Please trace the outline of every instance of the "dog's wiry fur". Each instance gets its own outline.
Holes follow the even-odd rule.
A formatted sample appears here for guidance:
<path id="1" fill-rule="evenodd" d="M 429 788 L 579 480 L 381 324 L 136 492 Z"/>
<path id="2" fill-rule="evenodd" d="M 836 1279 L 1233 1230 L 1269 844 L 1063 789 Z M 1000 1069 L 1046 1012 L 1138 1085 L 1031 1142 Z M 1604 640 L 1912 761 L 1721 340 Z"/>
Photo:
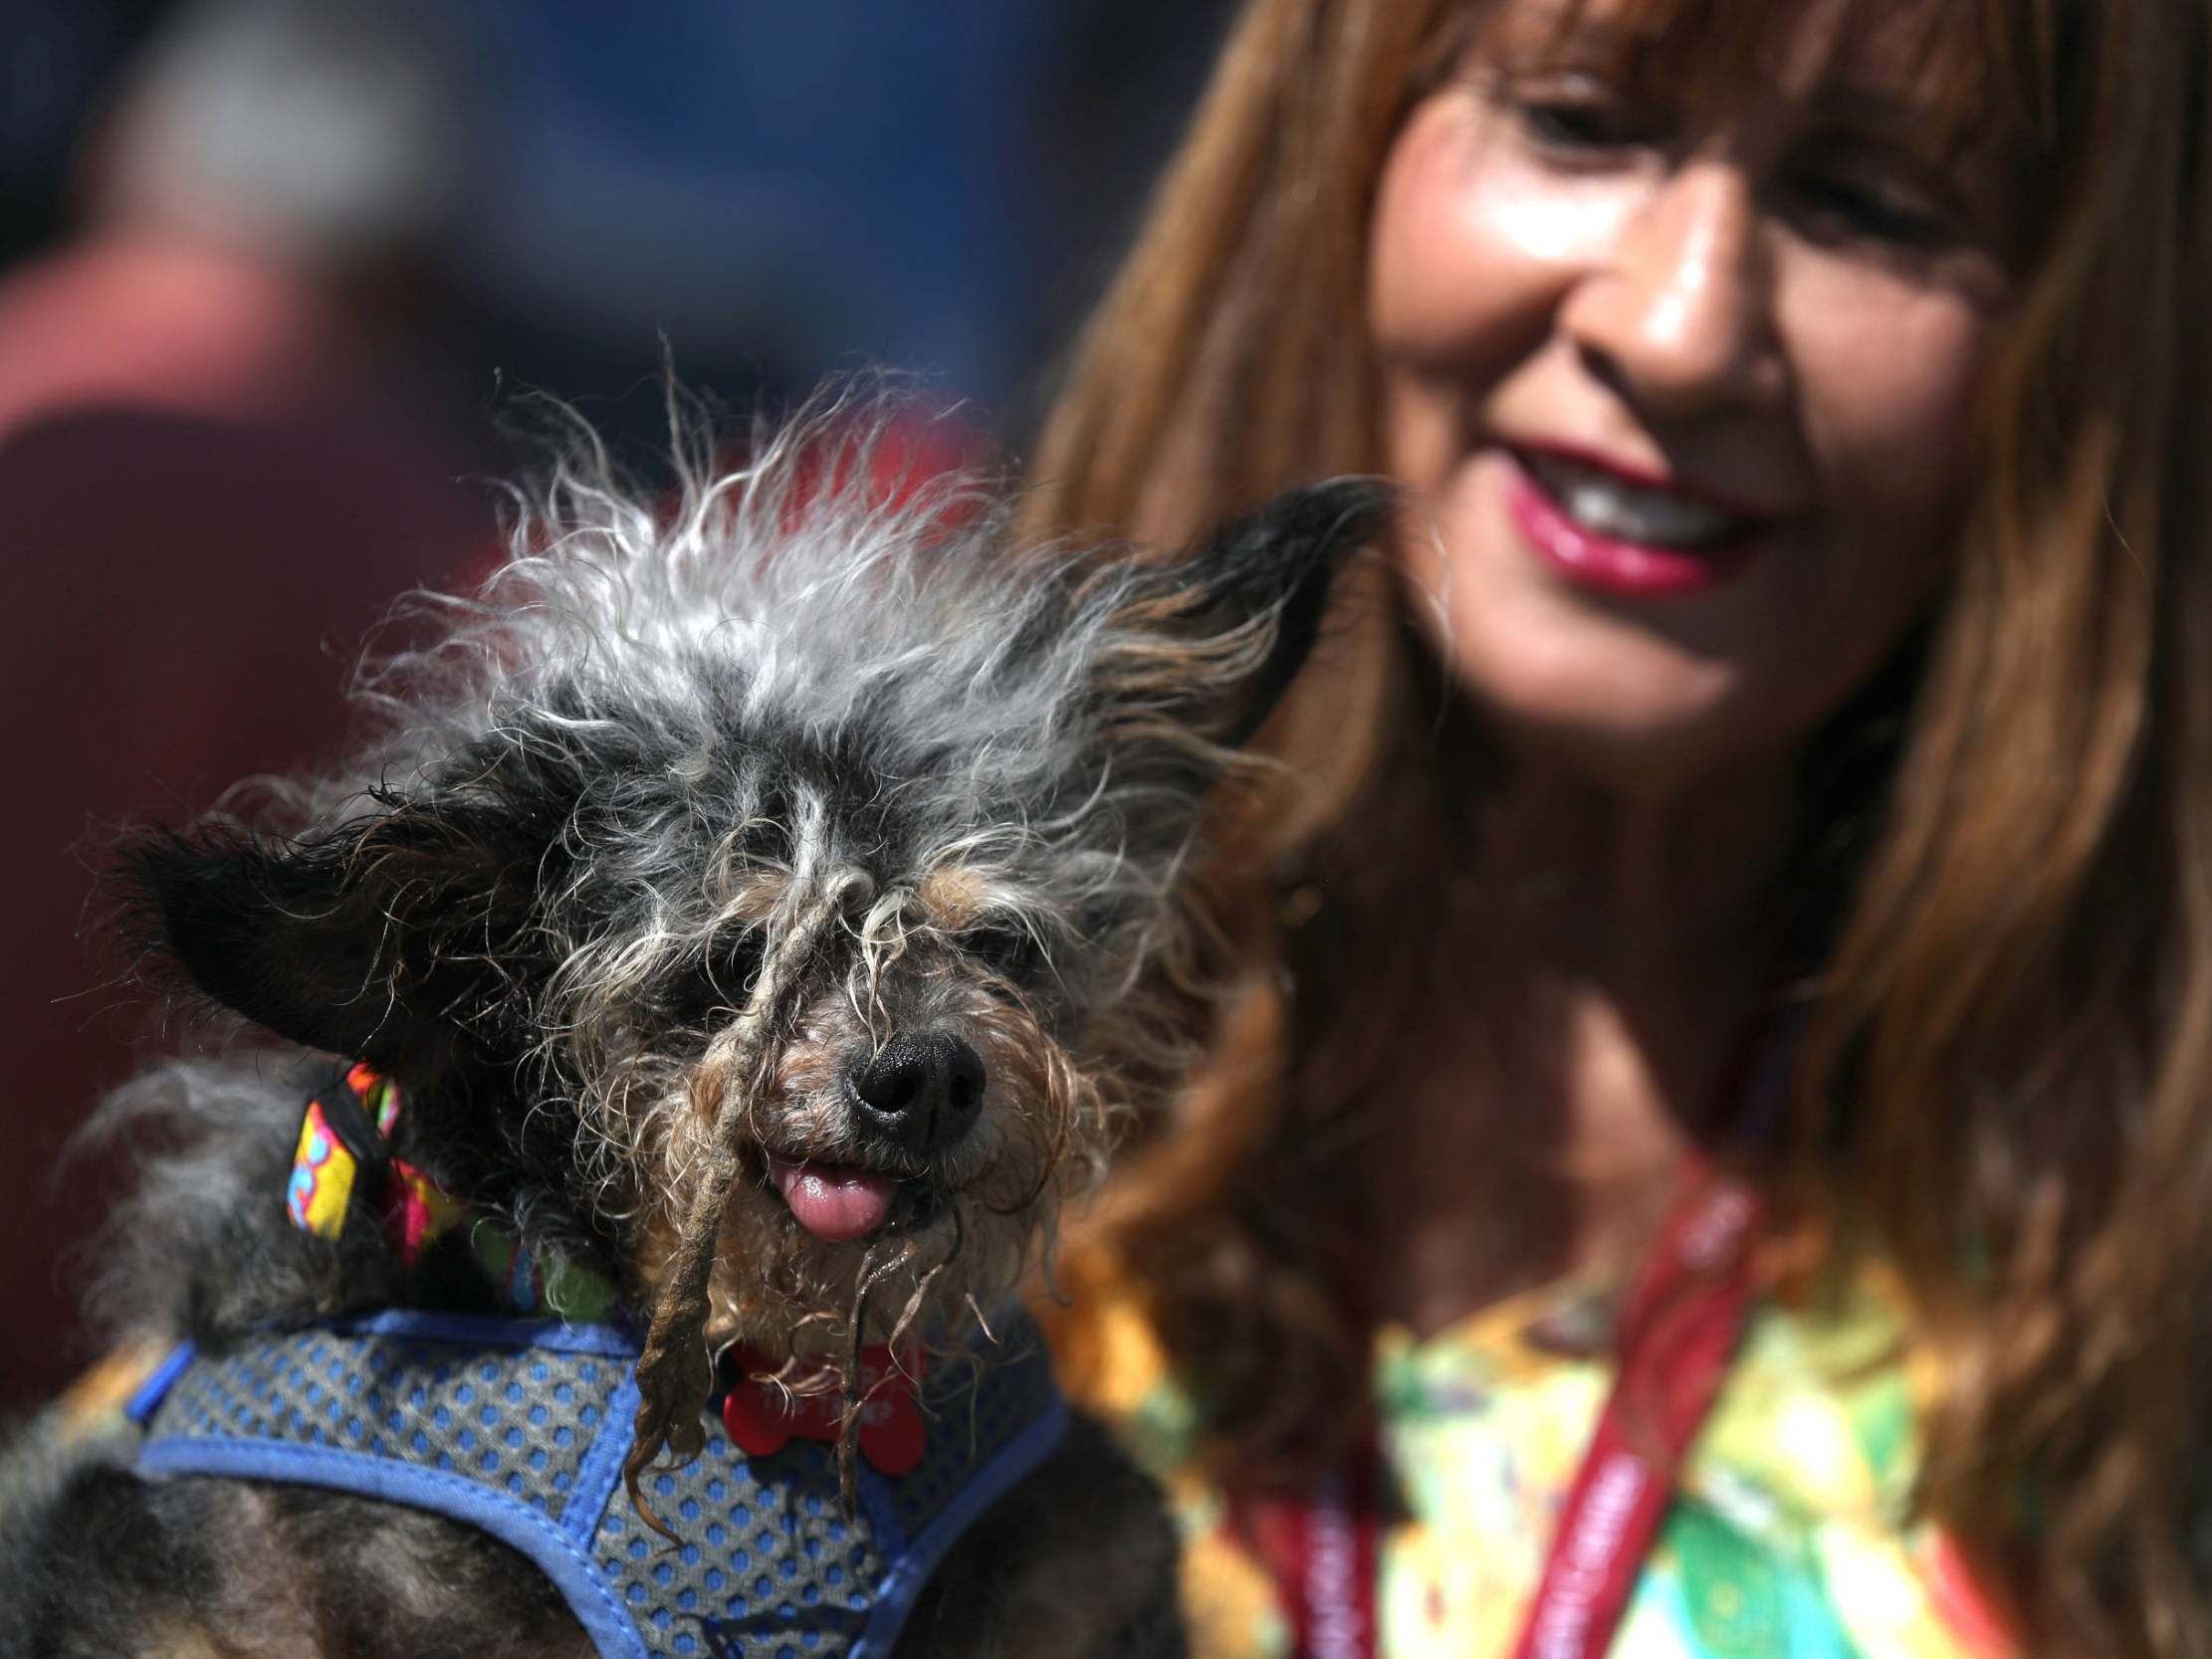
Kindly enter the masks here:
<path id="1" fill-rule="evenodd" d="M 421 603 L 415 645 L 364 676 L 371 738 L 338 775 L 274 789 L 255 815 L 134 840 L 123 862 L 151 961 L 255 1030 L 225 1056 L 158 1066 L 110 1101 L 109 1126 L 169 1143 L 117 1220 L 102 1304 L 118 1337 L 222 1344 L 254 1326 L 399 1302 L 499 1306 L 455 1252 L 409 1274 L 370 1227 L 331 1241 L 291 1229 L 281 1203 L 310 1052 L 366 1058 L 406 1091 L 399 1152 L 535 1250 L 609 1273 L 650 1323 L 633 1478 L 656 1453 L 695 1454 L 715 1351 L 736 1342 L 791 1355 L 793 1380 L 837 1375 L 863 1341 L 968 1340 L 1034 1264 L 1062 1200 L 1098 1173 L 1119 1118 L 1172 1078 L 1181 1059 L 1155 988 L 1186 983 L 1193 946 L 1177 884 L 1200 807 L 1311 646 L 1332 569 L 1378 531 L 1384 497 L 1356 482 L 1297 492 L 1179 562 L 1114 550 L 1011 549 L 1004 504 L 974 479 L 926 481 L 887 503 L 867 408 L 844 400 L 760 444 L 744 470 L 718 475 L 687 428 L 674 507 L 658 511 L 614 481 L 585 438 L 515 529 L 515 554 L 479 597 Z M 571 1653 L 580 1648 L 559 1602 L 504 1547 L 454 1524 L 333 1495 L 209 1480 L 152 1485 L 93 1459 L 0 1506 L 0 1652 Z M 913 1651 L 1173 1651 L 1167 1542 L 1148 1495 L 1089 1429 L 978 1535 L 996 1571 L 947 1566 L 907 1641 Z M 856 1107 L 855 1080 L 917 1042 L 973 1057 L 961 1131 L 911 1144 Z M 770 1159 L 864 1167 L 901 1181 L 889 1218 L 868 1238 L 828 1243 L 796 1223 Z M 1094 1617 L 1070 1593 L 1066 1537 L 1103 1579 Z"/>

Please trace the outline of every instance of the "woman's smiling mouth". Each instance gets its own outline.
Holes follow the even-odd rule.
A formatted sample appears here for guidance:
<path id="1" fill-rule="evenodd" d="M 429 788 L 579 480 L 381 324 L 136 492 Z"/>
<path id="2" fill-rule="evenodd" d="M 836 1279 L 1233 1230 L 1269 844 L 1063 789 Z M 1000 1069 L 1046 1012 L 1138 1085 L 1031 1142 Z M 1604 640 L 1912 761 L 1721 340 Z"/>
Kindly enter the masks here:
<path id="1" fill-rule="evenodd" d="M 1780 518 L 1772 515 L 1726 509 L 1705 498 L 1662 483 L 1635 480 L 1599 461 L 1553 448 L 1515 446 L 1505 450 L 1511 469 L 1507 485 L 1507 510 L 1531 549 L 1549 566 L 1578 584 L 1629 597 L 1661 597 L 1705 591 L 1738 573 L 1767 545 Z"/>

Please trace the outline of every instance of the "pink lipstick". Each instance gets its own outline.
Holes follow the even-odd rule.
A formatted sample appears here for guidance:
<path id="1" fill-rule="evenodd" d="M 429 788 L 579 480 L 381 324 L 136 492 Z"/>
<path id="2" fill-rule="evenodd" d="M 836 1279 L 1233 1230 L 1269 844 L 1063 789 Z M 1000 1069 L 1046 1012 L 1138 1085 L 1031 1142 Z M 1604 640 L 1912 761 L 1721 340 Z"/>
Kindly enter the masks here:
<path id="1" fill-rule="evenodd" d="M 1712 589 L 1740 572 L 1770 541 L 1777 518 L 1722 503 L 1709 493 L 1639 475 L 1588 453 L 1547 446 L 1539 449 L 1508 448 L 1507 509 L 1523 538 L 1545 564 L 1577 584 L 1615 595 L 1642 598 L 1684 596 Z"/>

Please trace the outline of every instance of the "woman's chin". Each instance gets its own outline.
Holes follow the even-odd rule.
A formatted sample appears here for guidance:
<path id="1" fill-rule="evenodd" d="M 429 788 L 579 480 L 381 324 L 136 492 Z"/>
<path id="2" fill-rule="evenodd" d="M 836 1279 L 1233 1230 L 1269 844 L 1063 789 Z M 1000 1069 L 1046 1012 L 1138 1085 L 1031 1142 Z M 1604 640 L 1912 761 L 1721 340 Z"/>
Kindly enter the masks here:
<path id="1" fill-rule="evenodd" d="M 1504 751 L 1534 772 L 1564 773 L 1609 794 L 1653 800 L 1688 791 L 1719 776 L 1753 767 L 1767 750 L 1735 739 L 1726 717 L 1718 712 L 1618 710 L 1607 708 L 1493 708 L 1487 713 Z"/>
<path id="2" fill-rule="evenodd" d="M 1561 628 L 1462 629 L 1440 647 L 1445 672 L 1464 690 L 1507 751 L 1543 767 L 1561 766 L 1587 773 L 1592 781 L 1645 791 L 1688 784 L 1791 746 L 1786 688 L 1765 688 L 1741 663 L 1690 653 L 1663 639 L 1637 636 L 1616 626 Z"/>

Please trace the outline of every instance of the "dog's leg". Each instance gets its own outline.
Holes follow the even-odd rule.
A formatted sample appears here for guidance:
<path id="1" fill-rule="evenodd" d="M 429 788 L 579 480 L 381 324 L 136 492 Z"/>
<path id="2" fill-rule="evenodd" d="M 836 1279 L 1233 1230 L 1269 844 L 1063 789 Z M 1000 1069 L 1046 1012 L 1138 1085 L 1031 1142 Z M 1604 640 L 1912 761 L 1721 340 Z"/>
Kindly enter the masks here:
<path id="1" fill-rule="evenodd" d="M 265 1507 L 232 1483 L 190 1482 L 158 1489 L 130 1475 L 115 1447 L 78 1445 L 53 1432 L 51 1419 L 35 1426 L 0 1457 L 0 1655 L 8 1659 L 233 1659 L 322 1654 L 297 1575 L 284 1572 L 268 1534 Z M 241 1568 L 259 1562 L 264 1581 Z"/>
<path id="2" fill-rule="evenodd" d="M 383 1504 L 303 1488 L 218 1479 L 140 1480 L 108 1450 L 63 1446 L 34 1431 L 0 1457 L 0 1659 L 587 1659 L 593 1650 L 554 1590 L 534 1567 L 505 1546 L 465 1526 Z"/>
<path id="3" fill-rule="evenodd" d="M 1098 1424 L 1078 1415 L 1054 1458 L 988 1512 L 945 1559 L 922 1596 L 897 1647 L 897 1659 L 1180 1659 L 1187 1651 L 1177 1581 L 1178 1542 L 1157 1488 L 1113 1443 Z"/>

